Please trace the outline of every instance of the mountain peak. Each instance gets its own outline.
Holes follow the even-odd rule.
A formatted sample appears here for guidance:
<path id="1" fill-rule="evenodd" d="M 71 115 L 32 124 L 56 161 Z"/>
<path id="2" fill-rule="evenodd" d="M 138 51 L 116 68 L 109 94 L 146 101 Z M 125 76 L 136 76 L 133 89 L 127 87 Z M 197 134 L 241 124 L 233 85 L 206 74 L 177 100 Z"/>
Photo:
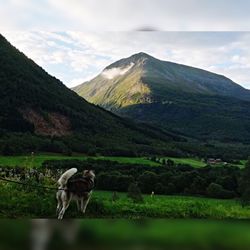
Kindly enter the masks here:
<path id="1" fill-rule="evenodd" d="M 103 71 L 108 70 L 115 68 L 125 68 L 130 67 L 130 68 L 135 65 L 141 65 L 145 63 L 146 62 L 151 59 L 155 59 L 155 58 L 144 52 L 140 52 L 138 53 L 137 53 L 125 58 L 123 58 L 111 64 L 104 69 L 105 70 Z"/>
<path id="2" fill-rule="evenodd" d="M 140 103 L 146 103 L 154 101 L 164 101 L 168 100 L 169 96 L 174 96 L 186 94 L 209 95 L 216 95 L 236 97 L 245 100 L 250 100 L 250 92 L 235 83 L 229 79 L 223 76 L 197 68 L 192 67 L 167 61 L 160 60 L 144 52 L 140 52 L 119 60 L 106 67 L 101 74 L 88 83 L 77 86 L 74 90 L 82 95 L 89 101 L 107 108 L 114 107 L 122 107 Z"/>
<path id="3" fill-rule="evenodd" d="M 217 139 L 238 141 L 250 138 L 250 134 L 247 129 L 250 125 L 248 120 L 243 127 L 240 123 L 247 120 L 246 116 L 249 112 L 250 91 L 245 89 L 226 77 L 204 70 L 155 58 L 143 52 L 141 52 L 126 58 L 124 58 L 110 65 L 99 75 L 92 80 L 77 87 L 74 90 L 89 101 L 95 104 L 112 111 L 119 115 L 125 116 L 139 121 L 148 122 L 166 129 L 170 128 L 181 133 L 194 137 L 209 140 L 219 140 Z"/>
<path id="4" fill-rule="evenodd" d="M 130 57 L 152 57 L 150 55 L 144 52 L 139 52 L 134 54 Z"/>
<path id="5" fill-rule="evenodd" d="M 148 54 L 144 52 L 140 52 L 135 54 L 134 54 L 127 59 L 130 59 L 134 61 L 135 60 L 144 60 L 151 59 L 155 59 L 155 58 Z"/>

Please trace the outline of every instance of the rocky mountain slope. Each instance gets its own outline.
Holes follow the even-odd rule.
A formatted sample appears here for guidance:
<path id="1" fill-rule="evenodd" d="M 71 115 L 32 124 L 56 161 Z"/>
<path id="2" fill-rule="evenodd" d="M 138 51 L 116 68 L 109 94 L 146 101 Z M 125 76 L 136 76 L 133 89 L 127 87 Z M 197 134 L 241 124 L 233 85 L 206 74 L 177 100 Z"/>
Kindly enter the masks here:
<path id="1" fill-rule="evenodd" d="M 128 58 L 122 59 L 108 66 L 95 78 L 72 89 L 91 103 L 97 104 L 120 115 L 129 117 L 138 121 L 146 122 L 184 134 L 188 136 L 199 138 L 204 140 L 241 141 L 250 142 L 250 91 L 242 87 L 224 76 L 216 74 L 200 69 L 157 59 L 145 53 L 138 53 Z"/>

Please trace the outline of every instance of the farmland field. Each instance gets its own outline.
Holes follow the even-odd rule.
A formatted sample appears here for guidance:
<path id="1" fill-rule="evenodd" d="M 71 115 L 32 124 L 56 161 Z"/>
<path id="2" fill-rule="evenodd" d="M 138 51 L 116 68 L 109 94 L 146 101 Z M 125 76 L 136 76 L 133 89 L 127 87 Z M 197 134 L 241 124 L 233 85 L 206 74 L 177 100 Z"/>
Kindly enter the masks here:
<path id="1" fill-rule="evenodd" d="M 137 164 L 147 165 L 154 166 L 159 166 L 160 164 L 147 159 L 144 157 L 121 157 L 103 156 L 93 157 L 80 155 L 74 156 L 65 156 L 53 154 L 48 155 L 44 154 L 45 155 L 39 154 L 41 155 L 29 156 L 0 156 L 0 166 L 8 166 L 13 167 L 17 166 L 28 167 L 40 167 L 44 161 L 49 160 L 64 160 L 68 159 L 72 160 L 76 159 L 77 160 L 84 160 L 88 159 L 105 160 L 116 161 L 120 163 Z"/>
<path id="2" fill-rule="evenodd" d="M 176 165 L 177 164 L 185 164 L 193 166 L 195 168 L 199 168 L 203 167 L 207 165 L 202 159 L 196 158 L 183 158 L 169 157 L 165 157 L 162 159 L 169 159 L 174 161 Z M 239 164 L 232 164 L 236 166 L 243 168 L 246 162 L 246 160 L 241 160 L 240 159 Z M 220 166 L 223 164 L 216 164 L 216 166 Z"/>
<path id="3" fill-rule="evenodd" d="M 173 160 L 176 164 L 187 164 L 192 166 L 196 168 L 198 168 L 206 166 L 206 163 L 201 160 L 197 158 L 177 158 L 171 157 L 167 157 L 163 159 L 169 159 Z"/>
<path id="4" fill-rule="evenodd" d="M 9 166 L 11 167 L 20 166 L 29 168 L 34 167 L 40 167 L 44 161 L 49 160 L 83 160 L 83 161 L 88 159 L 103 160 L 117 161 L 118 163 L 131 164 L 138 164 L 152 166 L 158 166 L 161 164 L 151 160 L 146 157 L 131 157 L 109 156 L 90 156 L 80 155 L 66 156 L 58 154 L 41 154 L 33 156 L 28 155 L 24 156 L 0 156 L 0 166 Z M 195 168 L 200 168 L 206 166 L 206 163 L 200 159 L 196 158 L 186 158 L 166 157 L 162 157 L 164 158 L 159 158 L 160 160 L 165 159 L 169 159 L 173 160 L 175 164 L 185 164 L 190 165 Z M 246 160 L 241 160 L 239 165 L 236 166 L 242 168 L 246 162 Z"/>

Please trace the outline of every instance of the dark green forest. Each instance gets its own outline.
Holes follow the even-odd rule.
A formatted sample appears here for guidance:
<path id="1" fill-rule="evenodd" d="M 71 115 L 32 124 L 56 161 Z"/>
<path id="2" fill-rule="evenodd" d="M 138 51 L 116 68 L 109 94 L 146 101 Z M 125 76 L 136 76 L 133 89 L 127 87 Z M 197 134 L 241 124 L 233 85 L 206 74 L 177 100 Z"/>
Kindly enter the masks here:
<path id="1" fill-rule="evenodd" d="M 132 122 L 121 118 L 97 106 L 90 104 L 69 89 L 61 82 L 47 73 L 40 67 L 11 45 L 4 37 L 0 36 L 0 138 L 1 144 L 0 149 L 0 153 L 8 155 L 34 151 L 40 151 L 70 153 L 71 151 L 87 153 L 99 153 L 128 155 L 149 153 L 152 152 L 166 152 L 171 149 L 168 143 L 180 137 L 163 132 L 157 130 L 145 125 L 138 125 Z M 32 110 L 41 117 L 52 127 L 54 127 L 49 118 L 50 113 L 57 113 L 67 118 L 70 122 L 70 126 L 71 134 L 59 137 L 54 135 L 42 136 L 35 132 L 35 125 L 23 117 L 22 110 Z"/>
<path id="2" fill-rule="evenodd" d="M 244 109 L 236 103 L 229 104 L 232 99 L 224 99 L 228 101 L 223 107 L 228 106 L 229 108 L 234 104 L 234 108 L 231 112 L 239 113 L 239 119 L 230 118 L 229 111 L 222 108 L 217 110 L 217 98 L 203 100 L 204 105 L 200 105 L 197 99 L 182 100 L 182 108 L 178 109 L 174 106 L 168 107 L 164 104 L 165 116 L 160 117 L 160 112 L 163 106 L 152 105 L 150 111 L 157 119 L 168 120 L 169 116 L 175 116 L 175 123 L 168 122 L 167 127 L 142 123 L 136 123 L 128 119 L 122 118 L 98 106 L 90 104 L 68 88 L 56 78 L 51 76 L 40 67 L 11 45 L 4 37 L 0 36 L 0 154 L 7 155 L 23 154 L 33 152 L 51 152 L 69 155 L 75 152 L 90 155 L 109 155 L 130 156 L 153 155 L 181 156 L 218 157 L 228 160 L 233 159 L 247 159 L 250 149 L 248 142 L 249 135 L 244 132 L 248 128 L 248 119 L 241 119 L 241 112 L 249 113 L 247 102 L 242 101 Z M 70 122 L 70 133 L 58 136 L 52 134 L 44 135 L 36 132 L 35 124 L 25 118 L 22 112 L 24 110 L 32 110 L 53 128 L 54 124 L 50 121 L 50 113 L 56 113 L 62 115 Z M 236 139 L 232 142 L 230 137 L 227 141 L 227 135 L 234 127 L 226 126 L 221 123 L 220 131 L 215 127 L 214 122 L 218 117 L 220 121 L 229 119 L 244 130 L 238 129 L 232 134 Z M 200 106 L 200 112 L 211 114 L 214 111 L 214 117 L 209 116 L 201 123 L 196 119 L 204 119 L 193 108 L 185 103 L 190 102 L 195 107 Z M 177 112 L 181 112 L 189 119 L 193 116 L 193 126 L 187 126 L 187 122 Z M 201 141 L 191 130 L 198 130 L 205 135 Z M 216 141 L 218 133 L 224 137 L 223 142 Z M 190 131 L 179 131 L 177 124 L 182 124 L 182 128 Z M 205 140 L 208 135 L 211 140 Z M 147 116 L 147 110 L 144 115 Z"/>

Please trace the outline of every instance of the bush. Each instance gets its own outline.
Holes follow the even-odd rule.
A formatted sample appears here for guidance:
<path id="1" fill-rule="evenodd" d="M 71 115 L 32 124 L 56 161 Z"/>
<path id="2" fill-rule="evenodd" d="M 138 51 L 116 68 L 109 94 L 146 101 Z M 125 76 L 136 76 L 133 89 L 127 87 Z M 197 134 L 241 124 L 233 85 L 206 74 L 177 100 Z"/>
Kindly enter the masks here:
<path id="1" fill-rule="evenodd" d="M 165 194 L 172 194 L 176 193 L 176 186 L 172 183 L 168 183 L 168 184 L 165 190 Z"/>
<path id="2" fill-rule="evenodd" d="M 215 183 L 211 183 L 208 187 L 207 189 L 207 193 L 209 197 L 216 198 L 228 199 L 231 198 L 235 197 L 235 193 L 231 191 L 225 189 L 220 185 Z"/>
<path id="3" fill-rule="evenodd" d="M 127 196 L 133 200 L 133 202 L 137 203 L 138 202 L 143 202 L 143 198 L 140 190 L 138 186 L 136 185 L 138 184 L 133 183 L 131 184 L 130 185 L 128 189 L 128 193 Z"/>
<path id="4" fill-rule="evenodd" d="M 155 189 L 155 193 L 158 194 L 164 194 L 165 192 L 165 187 L 161 184 L 163 183 L 157 183 Z"/>
<path id="5" fill-rule="evenodd" d="M 247 188 L 243 194 L 242 193 L 241 199 L 241 203 L 242 207 L 249 206 L 250 204 L 250 188 L 248 188 L 248 190 Z"/>
<path id="6" fill-rule="evenodd" d="M 144 194 L 145 193 L 152 193 L 150 192 L 154 191 L 154 187 L 156 186 L 157 182 L 157 177 L 158 177 L 156 173 L 150 171 L 146 171 L 141 175 L 139 176 L 138 181 L 139 179 L 139 184 Z"/>

